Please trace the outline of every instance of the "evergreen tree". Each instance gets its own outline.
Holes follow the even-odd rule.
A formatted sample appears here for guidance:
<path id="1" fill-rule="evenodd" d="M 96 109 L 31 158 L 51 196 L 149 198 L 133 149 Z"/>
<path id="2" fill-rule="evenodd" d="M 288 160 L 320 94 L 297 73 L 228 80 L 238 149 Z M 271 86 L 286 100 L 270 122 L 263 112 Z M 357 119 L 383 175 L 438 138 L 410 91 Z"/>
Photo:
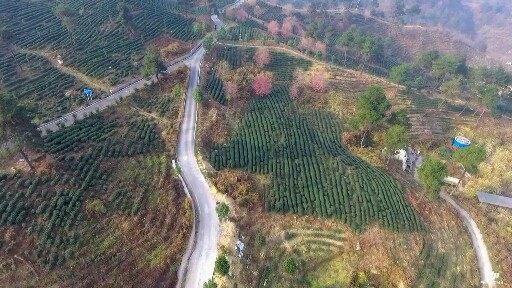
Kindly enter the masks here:
<path id="1" fill-rule="evenodd" d="M 27 155 L 24 149 L 37 147 L 40 143 L 40 134 L 37 130 L 37 127 L 30 121 L 32 120 L 30 116 L 31 112 L 27 107 L 20 105 L 15 97 L 10 94 L 0 92 L 0 136 L 11 140 L 27 163 L 32 171 L 34 170 L 34 166 Z"/>

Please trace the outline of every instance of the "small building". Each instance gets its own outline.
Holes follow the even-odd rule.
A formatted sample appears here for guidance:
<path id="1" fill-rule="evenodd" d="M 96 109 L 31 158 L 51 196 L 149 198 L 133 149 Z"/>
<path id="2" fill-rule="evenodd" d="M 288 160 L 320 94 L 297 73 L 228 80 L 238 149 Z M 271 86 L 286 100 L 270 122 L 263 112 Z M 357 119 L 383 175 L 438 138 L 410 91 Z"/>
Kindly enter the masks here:
<path id="1" fill-rule="evenodd" d="M 87 100 L 91 100 L 93 97 L 93 90 L 89 88 L 85 88 L 83 91 L 83 92 L 87 98 Z"/>
<path id="2" fill-rule="evenodd" d="M 57 55 L 57 63 L 58 61 L 59 65 L 63 65 L 63 63 L 64 63 L 62 58 L 61 55 Z"/>
<path id="3" fill-rule="evenodd" d="M 402 161 L 402 170 L 405 171 L 414 171 L 418 161 L 422 157 L 419 155 L 419 151 L 417 151 L 410 147 L 405 148 L 407 149 L 402 149 L 395 151 L 395 153 L 394 158 L 398 160 Z"/>
<path id="4" fill-rule="evenodd" d="M 239 239 L 238 239 L 235 245 L 235 248 L 237 253 L 240 259 L 241 258 L 242 258 L 244 254 L 245 246 L 245 244 Z"/>

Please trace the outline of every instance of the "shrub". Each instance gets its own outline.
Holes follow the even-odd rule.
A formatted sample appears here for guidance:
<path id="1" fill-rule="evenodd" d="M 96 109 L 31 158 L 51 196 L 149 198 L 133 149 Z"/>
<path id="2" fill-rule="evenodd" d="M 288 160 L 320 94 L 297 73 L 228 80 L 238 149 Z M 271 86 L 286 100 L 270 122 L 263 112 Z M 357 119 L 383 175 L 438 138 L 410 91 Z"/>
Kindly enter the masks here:
<path id="1" fill-rule="evenodd" d="M 255 243 L 257 247 L 263 247 L 266 243 L 266 238 L 260 231 L 256 234 L 255 239 Z"/>
<path id="2" fill-rule="evenodd" d="M 222 202 L 218 202 L 216 207 L 216 211 L 220 221 L 223 221 L 228 218 L 230 210 L 228 205 L 226 203 Z"/>
<path id="3" fill-rule="evenodd" d="M 446 166 L 441 160 L 433 158 L 427 158 L 420 167 L 418 171 L 420 180 L 427 192 L 427 194 L 431 199 L 435 199 L 439 196 L 437 194 L 440 190 L 442 186 L 443 180 L 448 174 L 448 171 Z"/>
<path id="4" fill-rule="evenodd" d="M 439 156 L 444 159 L 450 159 L 453 153 L 451 149 L 445 146 L 443 146 L 439 148 L 438 151 Z"/>
<path id="5" fill-rule="evenodd" d="M 394 151 L 400 149 L 405 148 L 409 141 L 409 135 L 407 130 L 405 126 L 399 125 L 395 125 L 390 127 L 387 131 L 385 135 L 384 140 L 386 147 L 391 150 L 389 151 Z"/>
<path id="6" fill-rule="evenodd" d="M 297 271 L 298 267 L 298 264 L 295 259 L 290 257 L 291 258 L 287 258 L 283 263 L 283 268 L 285 272 L 289 274 L 293 274 Z"/>
<path id="7" fill-rule="evenodd" d="M 203 102 L 203 94 L 199 88 L 196 88 L 193 95 L 194 99 L 197 103 L 199 103 Z"/>
<path id="8" fill-rule="evenodd" d="M 214 278 L 210 279 L 209 278 L 208 282 L 207 282 L 203 284 L 203 288 L 217 288 L 218 286 L 213 279 Z"/>
<path id="9" fill-rule="evenodd" d="M 230 265 L 226 255 L 219 255 L 216 260 L 215 263 L 215 271 L 221 275 L 224 276 L 228 274 L 230 269 Z"/>
<path id="10" fill-rule="evenodd" d="M 453 154 L 453 160 L 462 164 L 467 172 L 473 174 L 478 172 L 478 168 L 479 164 L 485 160 L 486 156 L 486 152 L 482 145 L 474 144 L 464 149 L 457 149 Z"/>

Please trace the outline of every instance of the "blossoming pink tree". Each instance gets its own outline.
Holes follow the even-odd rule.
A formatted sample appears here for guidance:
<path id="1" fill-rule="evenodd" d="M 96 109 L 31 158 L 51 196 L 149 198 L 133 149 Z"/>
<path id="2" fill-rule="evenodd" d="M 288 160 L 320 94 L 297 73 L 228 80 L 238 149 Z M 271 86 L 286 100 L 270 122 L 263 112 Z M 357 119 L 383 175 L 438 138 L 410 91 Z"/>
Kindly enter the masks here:
<path id="1" fill-rule="evenodd" d="M 248 14 L 244 9 L 240 8 L 236 10 L 236 12 L 235 16 L 238 21 L 243 21 L 247 19 L 248 18 Z"/>
<path id="2" fill-rule="evenodd" d="M 322 72 L 317 72 L 311 77 L 310 82 L 310 86 L 315 92 L 322 93 L 326 92 L 327 88 L 327 82 L 325 74 Z"/>
<path id="3" fill-rule="evenodd" d="M 270 53 L 268 48 L 259 48 L 254 55 L 254 59 L 253 59 L 255 62 L 259 67 L 263 67 L 268 64 L 270 63 Z"/>
<path id="4" fill-rule="evenodd" d="M 287 38 L 293 35 L 294 22 L 295 22 L 293 18 L 291 17 L 286 17 L 283 22 L 281 32 L 283 36 Z"/>
<path id="5" fill-rule="evenodd" d="M 280 26 L 278 22 L 274 20 L 273 20 L 267 24 L 267 28 L 269 33 L 273 36 L 277 36 L 280 30 Z"/>
<path id="6" fill-rule="evenodd" d="M 272 88 L 272 75 L 269 73 L 265 73 L 263 72 L 254 77 L 254 78 L 251 85 L 253 90 L 256 95 L 261 96 L 265 96 L 269 94 L 271 92 Z"/>

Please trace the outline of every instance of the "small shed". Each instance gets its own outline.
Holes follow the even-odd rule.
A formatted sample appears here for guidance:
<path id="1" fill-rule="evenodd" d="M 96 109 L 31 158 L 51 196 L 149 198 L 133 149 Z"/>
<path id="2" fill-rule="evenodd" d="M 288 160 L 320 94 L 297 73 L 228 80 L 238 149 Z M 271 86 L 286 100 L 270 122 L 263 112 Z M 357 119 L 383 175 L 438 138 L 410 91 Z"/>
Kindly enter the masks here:
<path id="1" fill-rule="evenodd" d="M 420 161 L 421 157 L 419 151 L 417 151 L 410 147 L 405 148 L 407 149 L 402 149 L 395 151 L 395 155 L 393 157 L 398 160 L 402 161 L 402 167 L 403 171 L 414 171 L 416 167 L 420 167 L 418 165 Z"/>

